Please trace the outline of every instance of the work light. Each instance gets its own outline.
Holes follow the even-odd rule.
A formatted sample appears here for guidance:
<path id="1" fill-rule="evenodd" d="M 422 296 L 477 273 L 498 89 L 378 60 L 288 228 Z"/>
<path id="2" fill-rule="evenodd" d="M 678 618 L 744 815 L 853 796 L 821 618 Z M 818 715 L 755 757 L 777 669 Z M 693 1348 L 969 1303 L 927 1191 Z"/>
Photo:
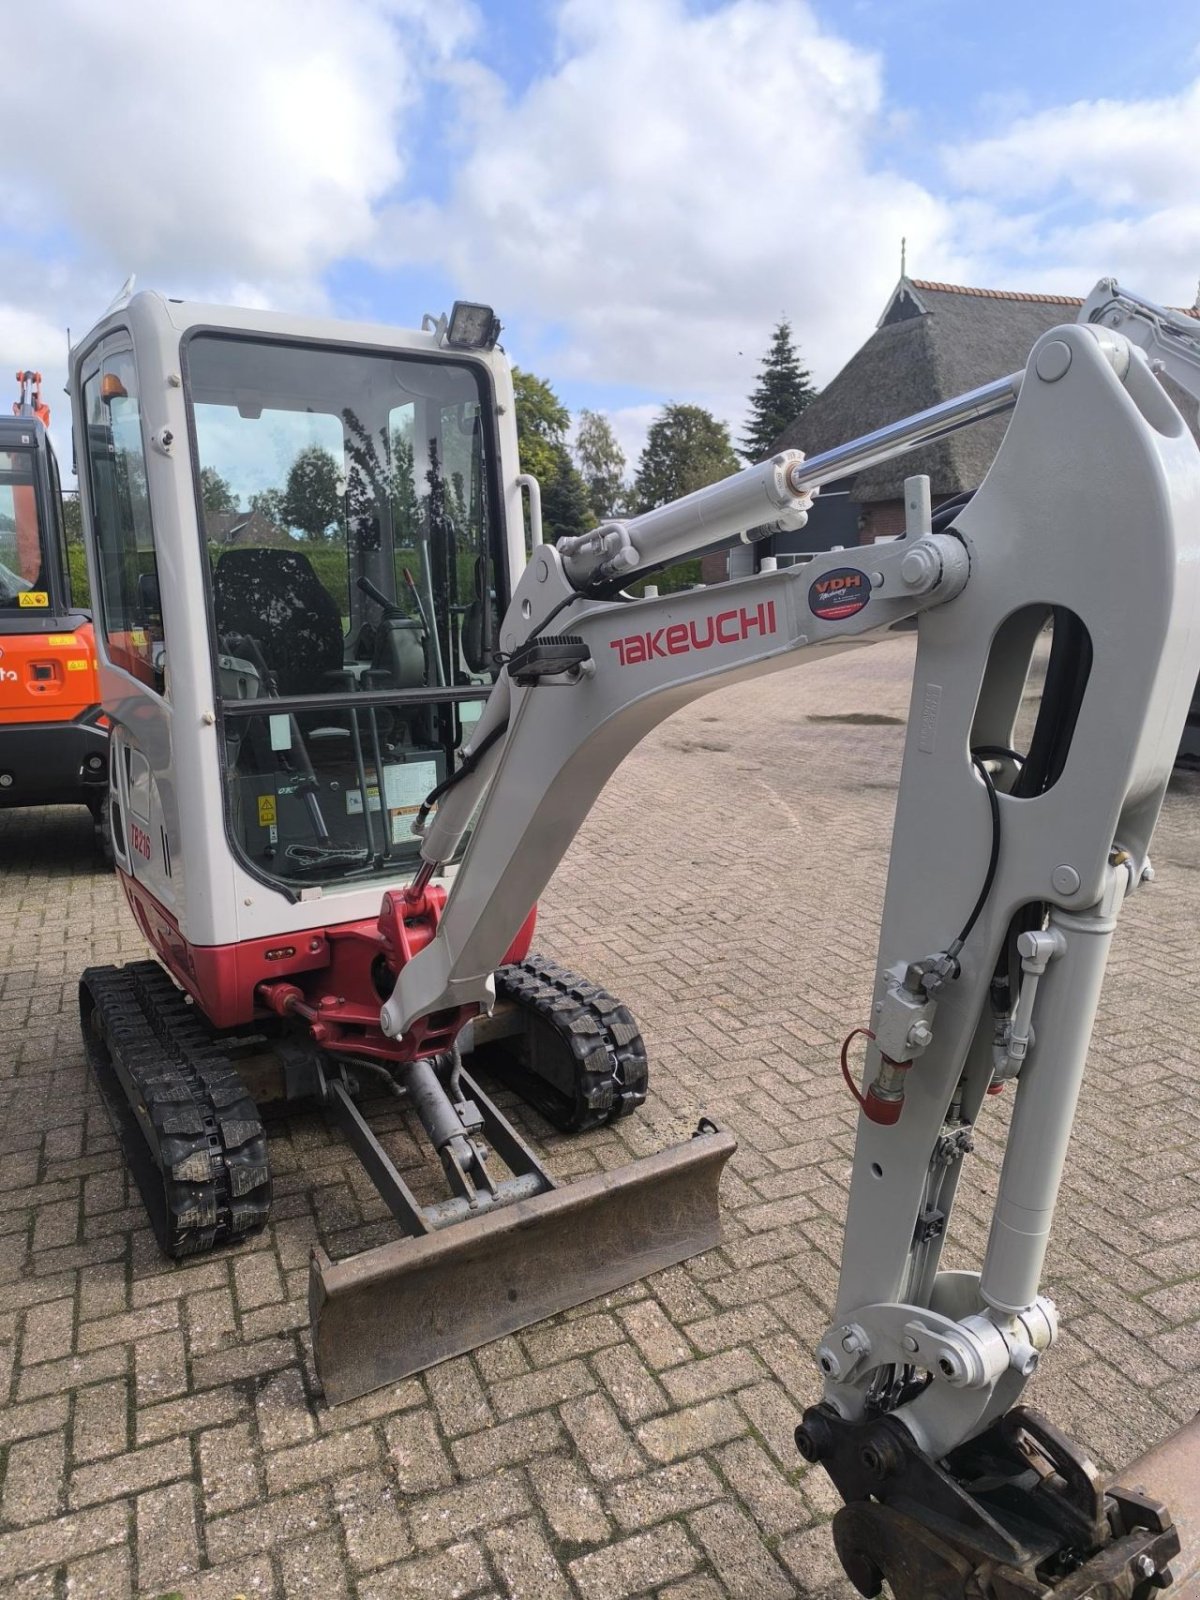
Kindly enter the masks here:
<path id="1" fill-rule="evenodd" d="M 496 343 L 501 330 L 501 325 L 492 308 L 484 304 L 456 301 L 452 308 L 443 341 L 447 346 L 464 349 L 492 349 Z"/>

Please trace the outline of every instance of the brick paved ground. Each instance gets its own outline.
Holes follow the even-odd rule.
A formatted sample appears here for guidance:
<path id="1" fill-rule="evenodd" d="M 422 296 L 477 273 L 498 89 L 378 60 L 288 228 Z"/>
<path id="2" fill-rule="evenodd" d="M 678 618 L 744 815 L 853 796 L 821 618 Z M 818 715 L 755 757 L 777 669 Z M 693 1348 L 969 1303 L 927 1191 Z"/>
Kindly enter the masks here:
<path id="1" fill-rule="evenodd" d="M 685 1134 L 703 1110 L 733 1126 L 742 1144 L 724 1182 L 725 1244 L 707 1257 L 333 1413 L 318 1399 L 305 1336 L 306 1257 L 313 1238 L 341 1256 L 391 1233 L 376 1196 L 317 1115 L 299 1116 L 273 1134 L 277 1200 L 274 1230 L 240 1251 L 174 1270 L 159 1260 L 82 1063 L 74 985 L 82 965 L 141 954 L 113 880 L 90 870 L 87 816 L 68 812 L 0 816 L 0 1394 L 0 1592 L 21 1596 L 343 1596 L 683 1597 L 687 1600 L 841 1594 L 825 1524 L 834 1504 L 819 1472 L 802 1471 L 790 1437 L 800 1410 L 818 1391 L 807 1359 L 833 1295 L 854 1123 L 833 1054 L 847 1026 L 864 1018 L 913 643 L 902 640 L 710 698 L 664 726 L 620 772 L 545 900 L 541 943 L 627 997 L 645 1021 L 655 1073 L 647 1112 L 615 1131 L 566 1143 L 525 1119 L 564 1177 L 609 1166 Z M 1196 954 L 1200 779 L 1174 785 L 1157 843 L 1158 881 L 1126 910 L 1094 1046 L 1050 1268 L 1066 1329 L 1033 1395 L 1111 1464 L 1151 1444 L 1200 1406 L 1200 1159 L 1195 1141 L 1200 1025 Z M 960 1264 L 981 1239 L 1004 1108 L 989 1101 L 979 1154 L 963 1187 L 952 1252 Z M 830 850 L 844 866 L 836 901 L 810 865 Z M 401 1129 L 392 1144 L 404 1166 L 417 1158 Z"/>

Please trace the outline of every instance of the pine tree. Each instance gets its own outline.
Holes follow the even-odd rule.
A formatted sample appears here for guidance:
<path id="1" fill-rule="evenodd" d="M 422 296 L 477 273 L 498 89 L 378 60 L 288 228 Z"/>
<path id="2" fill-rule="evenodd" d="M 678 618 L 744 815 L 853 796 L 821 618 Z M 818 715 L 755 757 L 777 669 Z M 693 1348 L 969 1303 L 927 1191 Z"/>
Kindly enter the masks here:
<path id="1" fill-rule="evenodd" d="M 790 322 L 783 318 L 776 327 L 771 346 L 761 365 L 759 381 L 750 399 L 750 417 L 740 451 L 749 463 L 754 463 L 767 458 L 783 430 L 801 414 L 817 393 L 810 376 L 793 345 Z"/>

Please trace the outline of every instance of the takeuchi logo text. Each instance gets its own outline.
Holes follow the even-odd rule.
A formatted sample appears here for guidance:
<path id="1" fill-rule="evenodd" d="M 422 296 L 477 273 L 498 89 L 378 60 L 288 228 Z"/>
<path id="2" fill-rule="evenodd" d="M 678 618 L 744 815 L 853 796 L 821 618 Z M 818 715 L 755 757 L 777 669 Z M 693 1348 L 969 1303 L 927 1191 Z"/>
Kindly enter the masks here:
<path id="1" fill-rule="evenodd" d="M 644 662 L 657 657 L 667 657 L 744 641 L 755 635 L 765 637 L 777 632 L 775 600 L 758 603 L 755 609 L 735 608 L 691 622 L 671 624 L 655 630 L 630 635 L 610 641 L 610 647 L 618 653 L 619 663 L 622 667 Z"/>

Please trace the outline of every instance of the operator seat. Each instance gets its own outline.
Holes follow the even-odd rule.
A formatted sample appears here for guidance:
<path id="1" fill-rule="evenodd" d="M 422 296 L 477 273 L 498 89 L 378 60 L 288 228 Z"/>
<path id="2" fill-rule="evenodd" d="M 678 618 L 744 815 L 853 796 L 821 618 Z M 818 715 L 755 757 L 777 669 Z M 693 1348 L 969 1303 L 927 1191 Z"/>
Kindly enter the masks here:
<path id="1" fill-rule="evenodd" d="M 217 635 L 248 635 L 257 642 L 267 665 L 275 676 L 277 691 L 281 696 L 331 693 L 340 687 L 337 675 L 342 671 L 344 644 L 339 606 L 318 578 L 309 559 L 301 551 L 268 547 L 227 549 L 216 562 L 213 581 L 215 619 Z"/>

